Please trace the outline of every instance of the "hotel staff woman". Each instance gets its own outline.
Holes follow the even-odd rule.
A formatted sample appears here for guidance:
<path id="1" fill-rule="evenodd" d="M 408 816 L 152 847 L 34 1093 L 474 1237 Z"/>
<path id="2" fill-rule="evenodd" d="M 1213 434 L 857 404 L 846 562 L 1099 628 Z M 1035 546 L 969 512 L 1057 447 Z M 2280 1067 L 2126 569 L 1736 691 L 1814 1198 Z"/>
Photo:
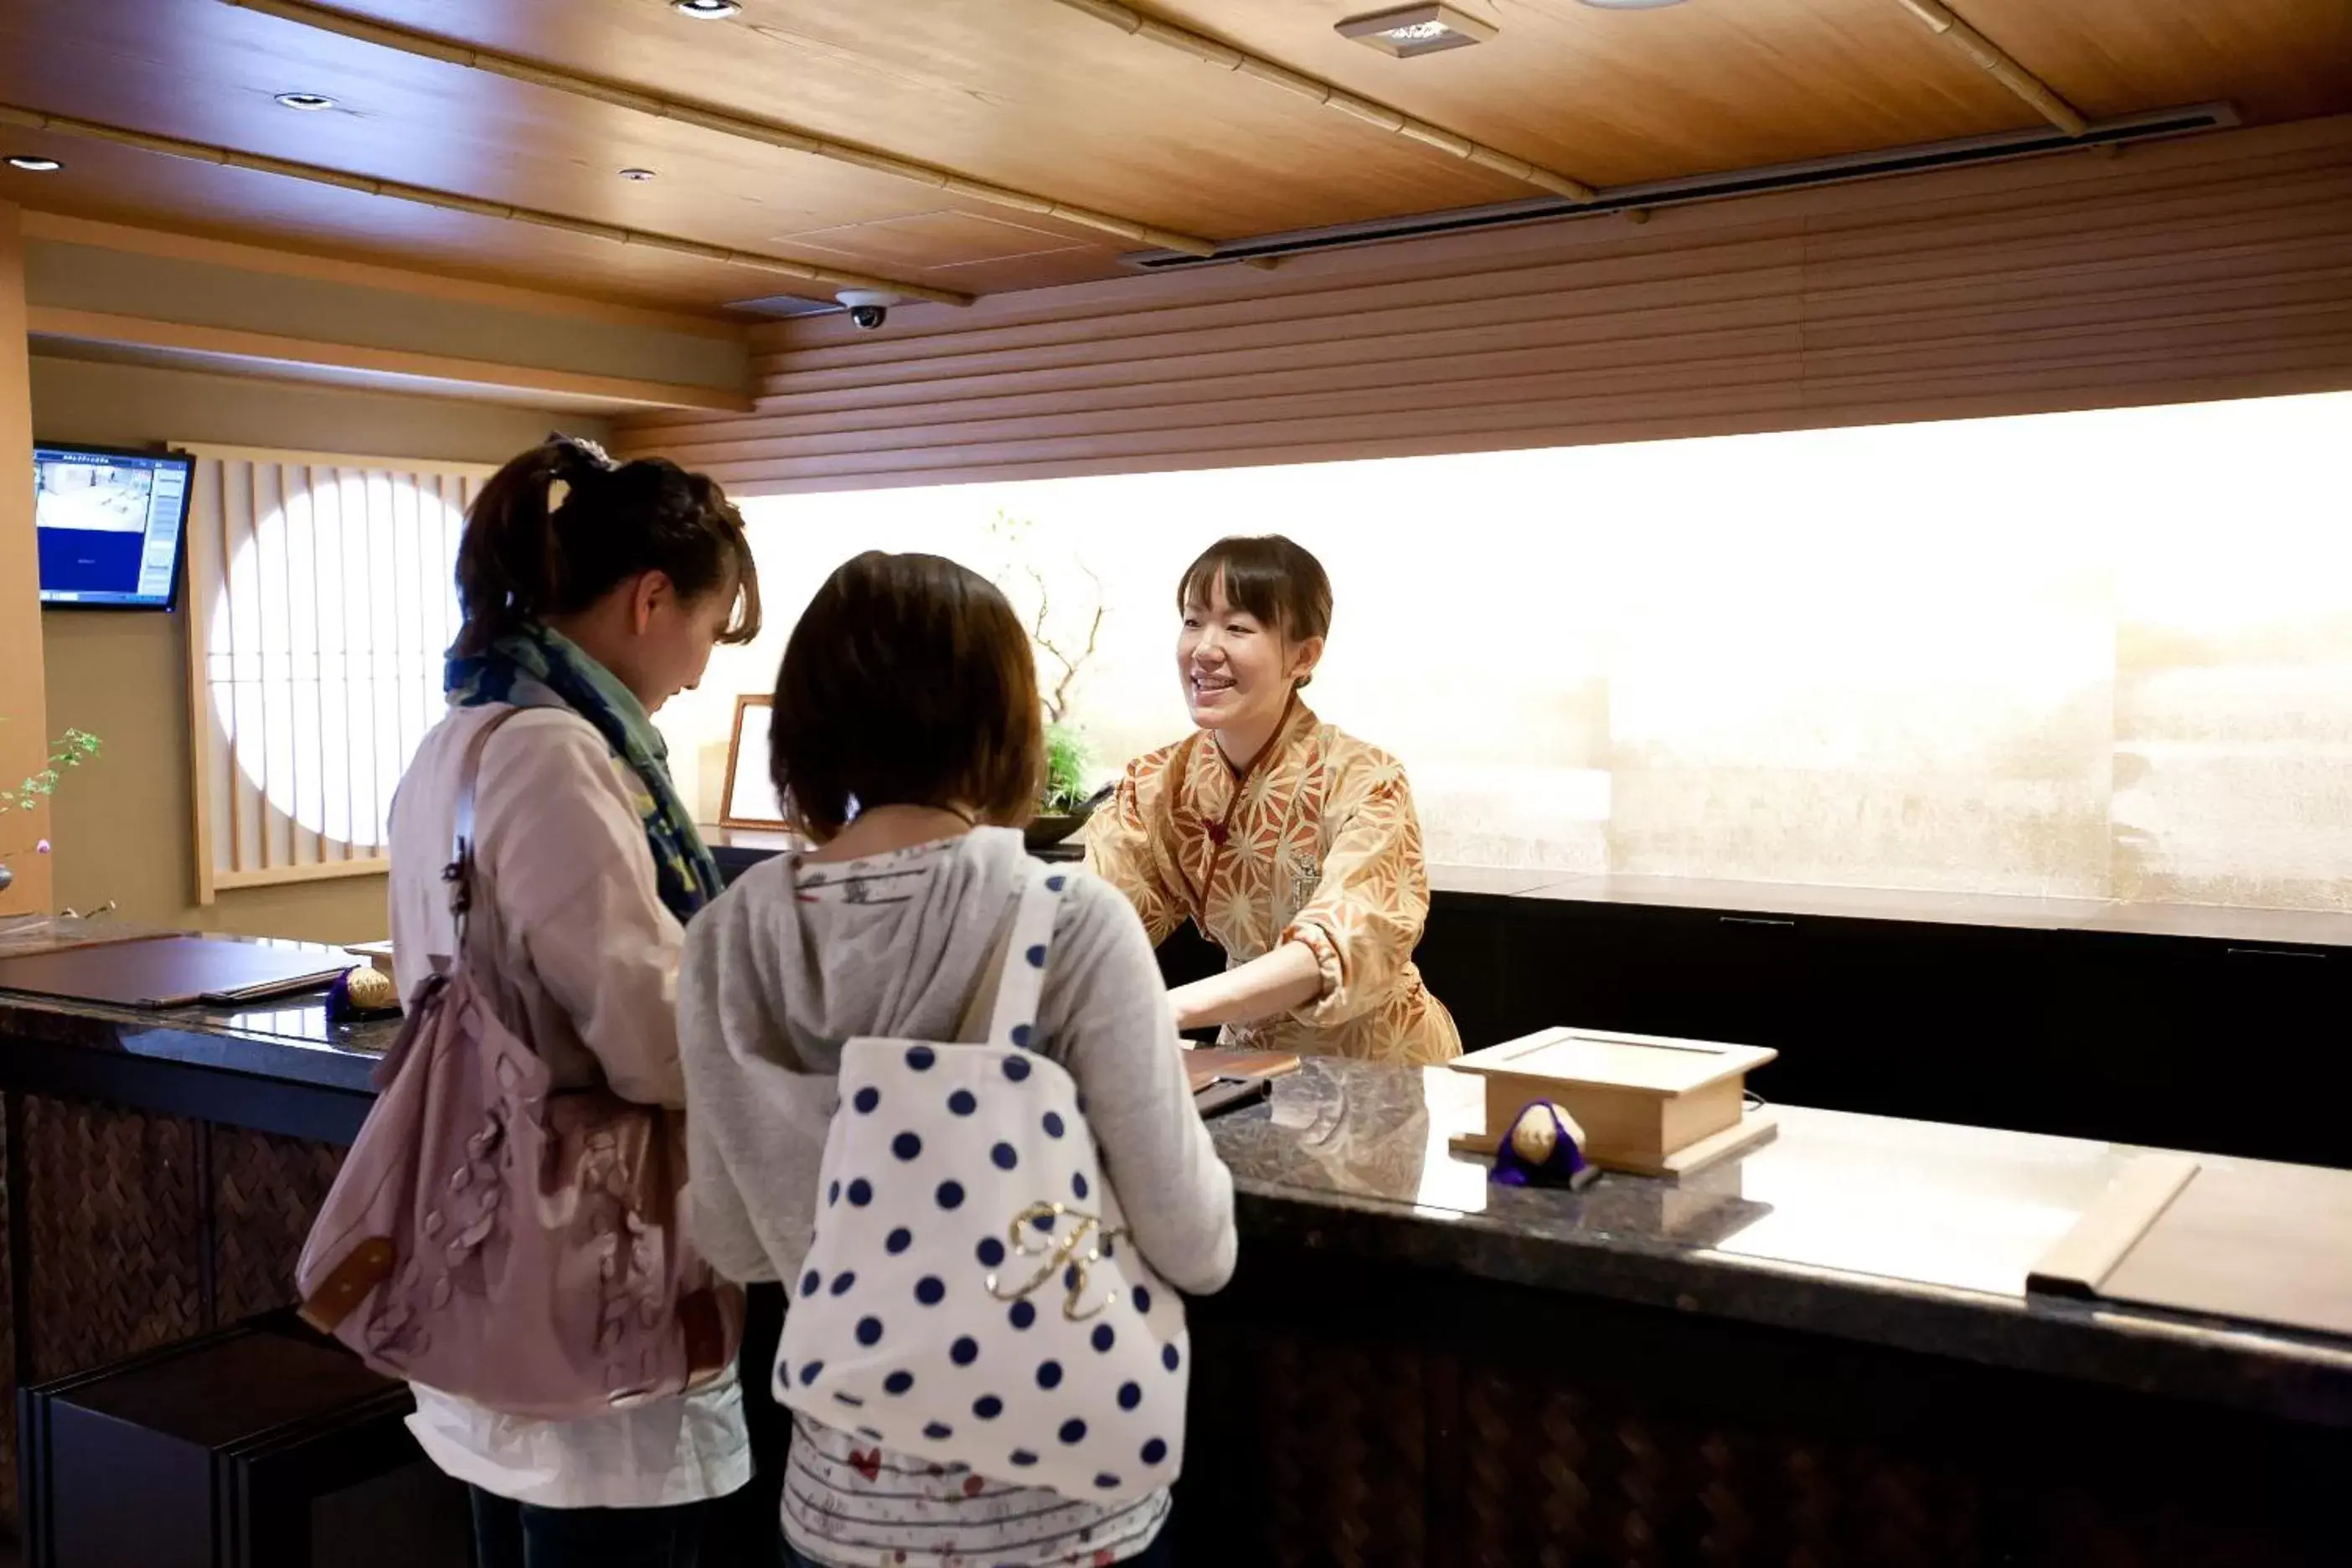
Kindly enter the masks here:
<path id="1" fill-rule="evenodd" d="M 1223 1026 L 1221 1044 L 1241 1048 L 1338 1055 L 1397 1063 L 1438 1063 L 1461 1054 L 1454 1020 L 1426 989 L 1412 959 L 1428 911 L 1428 889 L 1419 826 L 1403 768 L 1393 758 L 1320 721 L 1300 698 L 1323 652 L 1333 601 L 1321 563 L 1291 540 L 1270 536 L 1221 540 L 1192 564 L 1179 583 L 1178 674 L 1197 731 L 1130 763 L 1107 807 L 1089 824 L 1087 865 L 1133 902 L 1156 944 L 1188 917 L 1227 953 L 1227 970 L 1170 994 L 1179 1028 Z"/>

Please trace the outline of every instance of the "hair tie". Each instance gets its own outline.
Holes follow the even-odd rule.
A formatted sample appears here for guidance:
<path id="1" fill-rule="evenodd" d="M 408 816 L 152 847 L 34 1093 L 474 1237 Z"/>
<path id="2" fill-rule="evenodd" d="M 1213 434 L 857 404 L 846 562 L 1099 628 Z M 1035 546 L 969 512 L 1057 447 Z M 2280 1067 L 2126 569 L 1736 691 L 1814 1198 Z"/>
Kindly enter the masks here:
<path id="1" fill-rule="evenodd" d="M 549 442 L 562 452 L 585 461 L 603 473 L 615 471 L 621 465 L 612 458 L 599 444 L 589 439 L 560 432 L 551 433 Z"/>

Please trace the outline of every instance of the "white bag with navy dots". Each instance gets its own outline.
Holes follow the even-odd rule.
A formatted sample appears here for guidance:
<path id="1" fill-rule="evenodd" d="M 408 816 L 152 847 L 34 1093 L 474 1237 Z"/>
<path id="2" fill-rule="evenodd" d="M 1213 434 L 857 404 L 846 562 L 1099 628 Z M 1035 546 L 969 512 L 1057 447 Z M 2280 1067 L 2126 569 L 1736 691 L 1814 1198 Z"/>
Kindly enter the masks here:
<path id="1" fill-rule="evenodd" d="M 986 1034 L 975 1044 L 861 1037 L 846 1041 L 819 1182 L 814 1237 L 784 1324 L 775 1382 L 780 1402 L 904 1454 L 964 1466 L 986 1478 L 1109 1502 L 1171 1484 L 1181 1466 L 1189 1350 L 1182 1306 L 1129 1241 L 1071 1077 L 1042 1054 L 1035 1022 L 1056 905 L 1067 875 L 1034 864 L 1013 918 Z M 970 1016 L 986 1006 L 984 983 Z"/>

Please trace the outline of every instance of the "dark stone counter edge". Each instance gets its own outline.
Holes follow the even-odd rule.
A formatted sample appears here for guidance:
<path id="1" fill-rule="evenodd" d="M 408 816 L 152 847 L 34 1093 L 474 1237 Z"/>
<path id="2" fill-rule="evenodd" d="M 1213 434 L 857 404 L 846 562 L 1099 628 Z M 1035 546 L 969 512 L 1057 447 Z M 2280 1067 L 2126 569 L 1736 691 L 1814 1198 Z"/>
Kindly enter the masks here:
<path id="1" fill-rule="evenodd" d="M 373 1098 L 373 1073 L 398 1030 L 395 1023 L 338 1029 L 347 1045 L 300 1040 L 236 1026 L 221 1018 L 184 1012 L 153 1014 L 0 993 L 0 1087 L 177 1115 L 296 1137 L 348 1144 L 355 1135 Z"/>
<path id="2" fill-rule="evenodd" d="M 1627 1235 L 1545 1236 L 1511 1229 L 1486 1216 L 1240 1178 L 1237 1211 L 1247 1240 L 1351 1256 L 1361 1260 L 1772 1327 L 2231 1407 L 2296 1421 L 2352 1429 L 2352 1344 L 2194 1318 L 2037 1297 L 2027 1300 L 1715 1254 L 1691 1245 Z M 365 1114 L 376 1058 L 365 1051 L 289 1041 L 219 1024 L 0 994 L 0 1084 L 347 1143 Z M 365 1026 L 369 1044 L 389 1044 L 394 1025 Z M 1234 1114 L 1255 1121 L 1269 1117 L 1263 1107 Z"/>
<path id="3" fill-rule="evenodd" d="M 11 1043 L 41 1043 L 131 1058 L 167 1061 L 373 1096 L 373 1071 L 397 1035 L 398 1021 L 336 1028 L 348 1044 L 306 1040 L 238 1026 L 233 1020 L 186 1010 L 147 1012 L 0 991 L 0 1035 Z"/>
<path id="4" fill-rule="evenodd" d="M 2300 1422 L 2352 1429 L 2352 1343 L 2242 1323 L 2041 1296 L 2021 1299 L 1710 1252 L 1691 1245 L 1622 1235 L 1571 1237 L 1516 1232 L 1482 1215 L 1434 1211 L 1381 1198 L 1291 1189 L 1282 1184 L 1237 1179 L 1237 1210 L 1244 1240 L 1339 1253 L 1379 1265 L 1404 1267 L 1788 1330 L 2231 1407 Z"/>

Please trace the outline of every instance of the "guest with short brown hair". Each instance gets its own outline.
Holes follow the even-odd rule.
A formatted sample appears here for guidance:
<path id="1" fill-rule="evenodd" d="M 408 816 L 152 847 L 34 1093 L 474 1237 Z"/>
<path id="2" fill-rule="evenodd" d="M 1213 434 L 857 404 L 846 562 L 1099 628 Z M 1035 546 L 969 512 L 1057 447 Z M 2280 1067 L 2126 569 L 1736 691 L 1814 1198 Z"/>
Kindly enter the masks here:
<path id="1" fill-rule="evenodd" d="M 1034 1030 L 1018 1043 L 1066 1069 L 1129 1229 L 1117 1245 L 1136 1247 L 1162 1279 L 1188 1292 L 1217 1289 L 1236 1256 L 1231 1181 L 1195 1109 L 1157 965 L 1135 913 L 1114 889 L 1080 873 L 1035 874 L 1017 826 L 1030 815 L 1042 772 L 1042 721 L 1032 647 L 1010 607 L 992 584 L 940 557 L 866 553 L 843 564 L 819 590 L 793 631 L 777 680 L 770 741 L 773 777 L 792 818 L 820 847 L 756 866 L 694 924 L 680 980 L 680 1032 L 688 1089 L 691 1209 L 696 1240 L 721 1272 L 740 1280 L 787 1279 L 806 1295 L 818 1284 L 805 1273 L 845 1041 L 855 1037 L 952 1042 L 982 976 L 995 977 L 1011 916 L 1033 879 L 1055 892 L 1051 937 L 1035 950 L 1045 973 Z M 823 1565 L 1110 1564 L 1151 1568 L 1175 1561 L 1166 1488 L 1114 1501 L 1063 1495 L 1024 1481 L 986 1437 L 1000 1402 L 992 1395 L 941 1422 L 941 1442 L 976 1445 L 959 1464 L 893 1452 L 842 1409 L 842 1426 L 796 1413 L 782 1524 L 793 1560 Z M 989 1215 L 953 1247 L 958 1266 L 987 1269 L 1002 1216 Z M 954 1115 L 1024 1118 L 1013 1096 L 978 1095 Z M 903 1230 L 888 1246 L 926 1245 Z"/>

